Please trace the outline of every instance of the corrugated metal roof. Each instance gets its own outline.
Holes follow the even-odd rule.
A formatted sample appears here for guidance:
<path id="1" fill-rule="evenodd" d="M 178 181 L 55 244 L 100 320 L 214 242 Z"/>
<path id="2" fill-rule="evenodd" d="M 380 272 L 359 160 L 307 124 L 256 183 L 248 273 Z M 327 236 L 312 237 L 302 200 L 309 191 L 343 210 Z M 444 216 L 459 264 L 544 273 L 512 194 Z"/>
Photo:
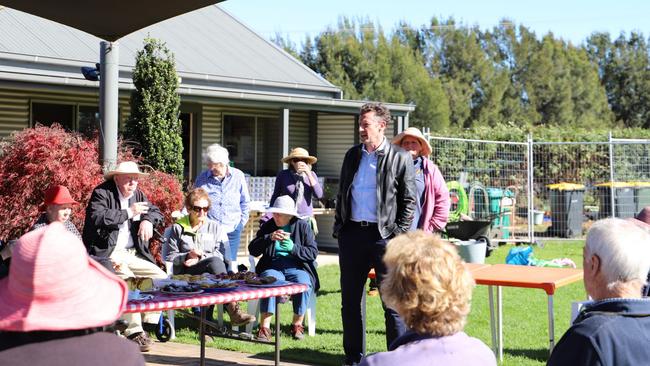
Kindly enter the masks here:
<path id="1" fill-rule="evenodd" d="M 263 38 L 217 5 L 213 5 L 156 24 L 131 34 L 119 40 L 120 66 L 131 69 L 134 65 L 136 52 L 142 48 L 144 38 L 148 36 L 164 40 L 175 56 L 179 73 L 204 74 L 206 79 L 215 78 L 227 78 L 236 83 L 242 82 L 250 84 L 251 80 L 281 84 L 296 89 L 331 89 L 332 94 L 339 92 L 337 88 L 288 54 Z M 65 60 L 94 63 L 99 61 L 99 38 L 75 29 L 19 11 L 0 7 L 0 52 L 35 56 Z"/>

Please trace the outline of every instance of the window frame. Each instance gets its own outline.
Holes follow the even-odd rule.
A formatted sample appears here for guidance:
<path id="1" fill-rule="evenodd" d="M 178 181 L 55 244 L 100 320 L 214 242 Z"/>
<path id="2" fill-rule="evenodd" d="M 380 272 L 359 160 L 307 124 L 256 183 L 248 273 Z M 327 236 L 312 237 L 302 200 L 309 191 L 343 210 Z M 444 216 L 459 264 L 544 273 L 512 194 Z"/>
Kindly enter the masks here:
<path id="1" fill-rule="evenodd" d="M 226 119 L 229 117 L 246 117 L 254 119 L 254 127 L 253 125 L 254 136 L 253 157 L 254 155 L 253 170 L 253 174 L 250 176 L 259 176 L 260 164 L 258 160 L 259 138 L 258 129 L 259 123 L 259 119 L 276 119 L 280 126 L 280 131 L 282 130 L 281 119 L 279 115 L 271 113 L 266 114 L 262 113 L 257 113 L 235 112 L 226 111 L 222 112 L 221 127 L 221 140 L 220 144 L 225 147 L 225 138 L 226 140 L 225 131 Z M 282 157 L 282 153 L 280 150 L 280 155 L 278 158 L 278 169 L 282 168 L 280 161 Z M 277 137 L 281 139 L 281 136 Z"/>

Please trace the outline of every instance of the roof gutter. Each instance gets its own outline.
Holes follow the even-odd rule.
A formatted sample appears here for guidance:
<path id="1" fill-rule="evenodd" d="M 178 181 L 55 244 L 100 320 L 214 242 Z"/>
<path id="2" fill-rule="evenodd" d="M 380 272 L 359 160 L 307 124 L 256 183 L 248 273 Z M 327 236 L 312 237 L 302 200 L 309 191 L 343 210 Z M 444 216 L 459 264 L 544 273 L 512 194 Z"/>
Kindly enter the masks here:
<path id="1" fill-rule="evenodd" d="M 330 93 L 336 96 L 342 96 L 342 92 L 340 88 L 309 84 L 299 83 L 291 83 L 268 80 L 241 78 L 202 73 L 177 71 L 178 76 L 183 80 L 190 79 L 206 83 L 214 82 L 219 83 L 228 83 L 252 86 L 275 88 L 281 88 L 297 90 L 306 90 L 320 92 Z M 0 52 L 0 66 L 2 66 L 2 59 L 12 61 L 18 67 L 23 63 L 25 69 L 34 70 L 33 64 L 38 64 L 56 66 L 69 70 L 85 66 L 94 65 L 97 61 L 83 61 L 39 56 L 4 52 Z M 129 77 L 132 73 L 134 66 L 124 65 L 119 65 L 119 73 L 124 77 Z M 51 71 L 51 68 L 43 68 L 46 70 Z M 77 74 L 81 75 L 80 70 Z"/>
<path id="2" fill-rule="evenodd" d="M 179 94 L 187 101 L 195 101 L 210 104 L 222 103 L 227 104 L 247 104 L 261 106 L 266 106 L 270 108 L 281 108 L 328 111 L 343 113 L 356 113 L 361 106 L 368 101 L 338 99 L 314 96 L 286 95 L 288 94 L 259 92 L 253 90 L 233 89 L 199 88 L 181 85 L 178 90 Z M 27 83 L 32 85 L 36 84 L 38 89 L 58 89 L 62 87 L 81 87 L 93 93 L 98 93 L 99 82 L 88 81 L 80 76 L 68 77 L 10 72 L 5 71 L 0 68 L 0 80 L 7 82 L 15 82 L 14 87 L 19 87 L 20 84 Z M 403 116 L 415 110 L 415 104 L 384 103 L 391 111 L 395 115 Z M 122 92 L 129 92 L 135 88 L 130 79 L 121 77 L 119 81 L 119 87 Z"/>

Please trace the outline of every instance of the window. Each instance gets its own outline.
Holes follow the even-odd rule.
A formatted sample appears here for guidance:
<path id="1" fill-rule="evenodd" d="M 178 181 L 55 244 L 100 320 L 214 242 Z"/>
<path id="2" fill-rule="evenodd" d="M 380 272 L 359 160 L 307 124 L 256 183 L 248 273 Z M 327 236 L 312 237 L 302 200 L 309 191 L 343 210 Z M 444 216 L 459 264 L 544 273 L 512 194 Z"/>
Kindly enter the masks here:
<path id="1" fill-rule="evenodd" d="M 39 123 L 45 126 L 50 126 L 54 123 L 58 123 L 63 126 L 67 130 L 75 130 L 74 122 L 75 112 L 74 110 L 75 106 L 70 104 L 60 104 L 50 103 L 32 102 L 32 124 L 35 125 Z"/>
<path id="2" fill-rule="evenodd" d="M 96 130 L 99 130 L 100 126 L 99 108 L 96 106 L 79 106 L 78 109 L 77 119 L 78 125 L 78 131 L 85 135 L 90 137 L 94 136 Z"/>
<path id="3" fill-rule="evenodd" d="M 236 167 L 244 172 L 253 176 L 275 176 L 281 167 L 281 125 L 278 118 L 224 115 L 224 145 L 229 151 L 230 159 Z"/>
<path id="4" fill-rule="evenodd" d="M 62 125 L 67 131 L 78 131 L 90 137 L 94 136 L 95 131 L 99 129 L 99 110 L 98 106 L 90 105 L 81 105 L 73 103 L 39 102 L 33 101 L 31 104 L 31 121 L 33 126 L 39 123 L 45 126 L 51 126 L 54 122 Z"/>

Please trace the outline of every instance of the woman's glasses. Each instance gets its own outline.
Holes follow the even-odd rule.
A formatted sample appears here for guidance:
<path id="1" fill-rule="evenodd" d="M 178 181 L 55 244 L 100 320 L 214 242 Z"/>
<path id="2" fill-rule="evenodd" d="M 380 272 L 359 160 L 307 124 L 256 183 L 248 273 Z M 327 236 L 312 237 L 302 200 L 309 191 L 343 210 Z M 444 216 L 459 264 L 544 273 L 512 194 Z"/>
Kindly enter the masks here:
<path id="1" fill-rule="evenodd" d="M 208 212 L 209 208 L 209 206 L 204 207 L 200 206 L 192 206 L 191 209 L 195 212 Z"/>

